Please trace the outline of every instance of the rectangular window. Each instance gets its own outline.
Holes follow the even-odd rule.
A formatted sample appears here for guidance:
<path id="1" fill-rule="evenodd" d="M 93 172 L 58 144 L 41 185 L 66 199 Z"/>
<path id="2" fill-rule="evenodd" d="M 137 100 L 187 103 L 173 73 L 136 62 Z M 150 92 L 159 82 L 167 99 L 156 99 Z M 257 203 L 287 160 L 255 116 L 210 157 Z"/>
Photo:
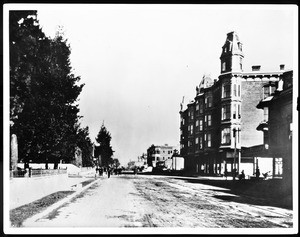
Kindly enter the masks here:
<path id="1" fill-rule="evenodd" d="M 237 96 L 237 89 L 236 84 L 234 84 L 233 91 L 234 96 Z"/>
<path id="2" fill-rule="evenodd" d="M 276 89 L 276 87 L 274 86 L 271 87 L 271 92 L 269 93 L 273 94 Z"/>
<path id="3" fill-rule="evenodd" d="M 269 96 L 270 95 L 269 90 L 269 86 L 265 86 L 267 87 L 263 87 L 264 97 L 265 98 Z"/>
<path id="4" fill-rule="evenodd" d="M 191 125 L 191 136 L 193 133 L 193 125 Z"/>
<path id="5" fill-rule="evenodd" d="M 227 105 L 223 105 L 222 108 L 222 118 L 223 120 L 228 119 L 230 119 L 231 112 L 230 109 L 230 104 L 225 104 Z"/>
<path id="6" fill-rule="evenodd" d="M 230 144 L 231 140 L 230 128 L 224 128 L 222 131 L 222 144 Z"/>
<path id="7" fill-rule="evenodd" d="M 221 98 L 225 98 L 230 97 L 231 89 L 231 85 L 229 84 L 225 84 L 223 87 L 223 97 Z"/>
<path id="8" fill-rule="evenodd" d="M 203 149 L 203 141 L 202 137 L 199 137 L 199 149 Z"/>
<path id="9" fill-rule="evenodd" d="M 264 107 L 264 122 L 267 122 L 268 120 L 268 107 Z"/>
<path id="10" fill-rule="evenodd" d="M 238 104 L 238 119 L 240 119 L 241 118 L 240 113 L 240 104 Z"/>
<path id="11" fill-rule="evenodd" d="M 203 100 L 201 100 L 199 106 L 199 113 L 203 113 Z"/>
<path id="12" fill-rule="evenodd" d="M 193 111 L 191 111 L 190 116 L 192 120 L 194 119 L 194 115 Z"/>
<path id="13" fill-rule="evenodd" d="M 241 86 L 239 84 L 238 86 L 238 95 L 240 98 L 240 94 L 241 90 L 240 91 Z"/>
<path id="14" fill-rule="evenodd" d="M 197 104 L 196 107 L 196 111 L 199 111 L 199 104 Z"/>
<path id="15" fill-rule="evenodd" d="M 222 71 L 225 71 L 226 69 L 226 63 L 224 61 L 222 64 Z"/>
<path id="16" fill-rule="evenodd" d="M 200 126 L 199 125 L 199 120 L 197 118 L 196 123 L 196 127 Z"/>
<path id="17" fill-rule="evenodd" d="M 198 144 L 199 142 L 199 138 L 197 138 L 199 137 L 195 138 L 195 144 Z"/>
<path id="18" fill-rule="evenodd" d="M 212 107 L 212 97 L 208 97 L 208 107 Z"/>
<path id="19" fill-rule="evenodd" d="M 207 118 L 207 126 L 211 126 L 212 122 L 211 119 L 211 115 L 208 115 Z"/>
<path id="20" fill-rule="evenodd" d="M 237 105 L 235 104 L 233 104 L 233 119 L 237 119 Z"/>
<path id="21" fill-rule="evenodd" d="M 208 108 L 212 107 L 212 98 L 213 97 L 209 96 L 205 98 L 205 107 Z"/>
<path id="22" fill-rule="evenodd" d="M 203 131 L 203 122 L 202 118 L 199 122 L 199 130 L 202 131 Z"/>
<path id="23" fill-rule="evenodd" d="M 211 135 L 209 132 L 207 135 L 207 147 L 211 147 Z"/>

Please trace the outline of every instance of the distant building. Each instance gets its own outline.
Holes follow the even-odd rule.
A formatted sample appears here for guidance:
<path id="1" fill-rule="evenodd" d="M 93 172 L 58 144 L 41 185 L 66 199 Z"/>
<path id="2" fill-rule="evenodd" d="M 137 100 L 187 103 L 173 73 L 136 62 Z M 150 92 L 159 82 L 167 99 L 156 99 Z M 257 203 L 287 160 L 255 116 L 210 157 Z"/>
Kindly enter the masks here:
<path id="1" fill-rule="evenodd" d="M 252 71 L 248 72 L 243 72 L 243 61 L 244 55 L 242 49 L 242 44 L 236 32 L 229 32 L 227 36 L 226 40 L 222 48 L 222 52 L 220 57 L 221 65 L 221 73 L 217 79 L 213 79 L 208 76 L 204 76 L 199 84 L 196 88 L 196 95 L 193 101 L 187 104 L 187 108 L 180 111 L 181 120 L 180 127 L 180 155 L 185 158 L 185 169 L 190 172 L 201 174 L 224 174 L 225 167 L 230 174 L 235 167 L 239 173 L 243 167 L 251 167 L 248 175 L 253 175 L 253 164 L 254 158 L 253 154 L 243 155 L 242 151 L 255 146 L 261 146 L 263 139 L 261 132 L 256 130 L 257 125 L 264 119 L 264 111 L 256 108 L 256 105 L 265 97 L 274 92 L 277 86 L 278 82 L 284 71 L 280 67 L 278 71 L 270 72 L 262 72 L 259 65 L 252 67 Z M 259 149 L 257 156 L 261 155 L 261 149 Z"/>
<path id="2" fill-rule="evenodd" d="M 157 145 L 153 145 L 147 149 L 147 162 L 148 166 L 156 167 L 156 163 L 160 161 L 164 161 L 171 158 L 173 154 L 174 147 L 167 144 L 159 146 Z"/>
<path id="3" fill-rule="evenodd" d="M 138 159 L 135 163 L 136 166 L 140 167 L 145 166 L 143 167 L 147 166 L 147 154 L 144 154 L 144 153 L 140 156 L 138 156 Z"/>

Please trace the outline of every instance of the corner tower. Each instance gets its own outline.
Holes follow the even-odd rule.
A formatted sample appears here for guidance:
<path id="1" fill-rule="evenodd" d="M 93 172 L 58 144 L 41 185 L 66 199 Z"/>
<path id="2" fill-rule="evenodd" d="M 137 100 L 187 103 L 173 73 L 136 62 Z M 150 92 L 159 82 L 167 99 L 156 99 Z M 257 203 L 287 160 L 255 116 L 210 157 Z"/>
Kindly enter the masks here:
<path id="1" fill-rule="evenodd" d="M 241 43 L 237 34 L 234 30 L 233 32 L 228 33 L 227 36 L 226 40 L 222 48 L 222 53 L 220 57 L 221 63 L 221 75 L 222 73 L 233 72 L 242 72 L 242 65 L 244 56 L 242 50 L 242 43 Z"/>

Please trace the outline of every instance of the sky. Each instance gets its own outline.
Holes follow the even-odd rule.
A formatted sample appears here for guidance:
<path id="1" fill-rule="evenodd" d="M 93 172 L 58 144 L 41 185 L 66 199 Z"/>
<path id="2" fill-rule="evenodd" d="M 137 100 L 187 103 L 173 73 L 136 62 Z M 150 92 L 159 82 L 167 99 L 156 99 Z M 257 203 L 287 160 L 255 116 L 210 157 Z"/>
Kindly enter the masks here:
<path id="1" fill-rule="evenodd" d="M 250 71 L 252 65 L 261 65 L 261 70 L 279 70 L 279 64 L 285 64 L 287 69 L 293 69 L 295 65 L 294 51 L 295 47 L 295 9 L 284 5 L 273 6 L 255 5 L 238 6 L 204 5 L 144 5 L 116 5 L 112 4 L 84 5 L 36 5 L 30 8 L 38 10 L 38 19 L 46 36 L 54 37 L 56 30 L 61 26 L 71 48 L 70 59 L 74 74 L 81 77 L 81 83 L 86 84 L 78 100 L 82 127 L 89 126 L 91 140 L 94 142 L 103 122 L 112 137 L 111 144 L 115 152 L 114 157 L 119 159 L 122 165 L 126 165 L 129 160 L 135 160 L 153 144 L 158 145 L 166 144 L 179 147 L 180 132 L 179 128 L 180 120 L 179 111 L 183 96 L 185 104 L 195 97 L 195 89 L 204 74 L 209 74 L 213 79 L 220 75 L 220 62 L 221 48 L 225 42 L 227 32 L 236 31 L 243 44 L 244 60 L 243 71 Z"/>

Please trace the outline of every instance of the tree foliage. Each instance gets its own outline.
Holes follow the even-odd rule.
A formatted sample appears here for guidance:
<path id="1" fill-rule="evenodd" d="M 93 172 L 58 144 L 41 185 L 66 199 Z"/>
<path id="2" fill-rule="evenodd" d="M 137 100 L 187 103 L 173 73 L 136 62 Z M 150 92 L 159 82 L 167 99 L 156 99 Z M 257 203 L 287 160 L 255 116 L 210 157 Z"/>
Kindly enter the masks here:
<path id="1" fill-rule="evenodd" d="M 19 156 L 20 160 L 26 163 L 30 160 L 34 162 L 52 162 L 56 164 L 62 159 L 67 163 L 71 162 L 74 158 L 75 147 L 79 145 L 86 151 L 91 142 L 87 139 L 88 133 L 88 128 L 82 129 L 79 128 L 79 109 L 76 103 L 84 85 L 79 83 L 80 78 L 71 73 L 70 55 L 71 53 L 70 47 L 67 42 L 59 32 L 54 39 L 45 36 L 38 23 L 36 11 L 10 11 L 9 18 L 10 24 L 10 120 L 12 121 L 11 132 L 16 134 L 18 138 Z M 84 146 L 83 141 L 87 142 Z"/>
<path id="2" fill-rule="evenodd" d="M 95 156 L 101 158 L 101 165 L 104 166 L 108 166 L 113 164 L 114 162 L 112 157 L 113 155 L 113 151 L 110 143 L 111 141 L 111 135 L 109 131 L 108 132 L 106 128 L 103 123 L 98 134 L 96 138 L 95 138 L 98 144 L 99 144 L 95 149 Z"/>
<path id="3" fill-rule="evenodd" d="M 77 143 L 78 147 L 82 150 L 82 163 L 84 167 L 89 167 L 94 166 L 92 153 L 93 149 L 93 145 L 89 136 L 89 127 L 84 127 L 86 128 L 78 128 L 77 139 Z"/>

